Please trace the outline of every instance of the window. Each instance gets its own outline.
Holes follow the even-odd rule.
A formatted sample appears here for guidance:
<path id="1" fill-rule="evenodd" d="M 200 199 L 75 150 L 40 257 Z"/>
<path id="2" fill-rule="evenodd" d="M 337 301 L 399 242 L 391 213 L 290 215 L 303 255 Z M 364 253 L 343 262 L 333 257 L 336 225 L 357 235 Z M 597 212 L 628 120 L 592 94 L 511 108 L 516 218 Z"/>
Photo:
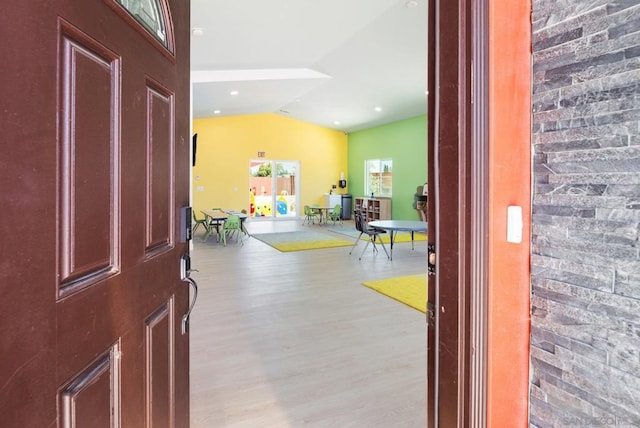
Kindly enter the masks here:
<path id="1" fill-rule="evenodd" d="M 392 197 L 392 159 L 373 159 L 365 161 L 365 195 L 372 195 L 370 194 L 381 197 Z"/>
<path id="2" fill-rule="evenodd" d="M 164 46 L 168 48 L 164 18 L 162 12 L 162 8 L 159 0 L 115 0 L 120 4 L 153 36 Z"/>

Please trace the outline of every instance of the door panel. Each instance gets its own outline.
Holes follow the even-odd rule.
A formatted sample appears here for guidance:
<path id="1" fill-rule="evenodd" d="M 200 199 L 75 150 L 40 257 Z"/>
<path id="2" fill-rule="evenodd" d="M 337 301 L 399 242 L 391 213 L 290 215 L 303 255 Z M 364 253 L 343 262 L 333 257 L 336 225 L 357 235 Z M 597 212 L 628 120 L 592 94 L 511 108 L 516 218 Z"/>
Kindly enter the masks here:
<path id="1" fill-rule="evenodd" d="M 146 245 L 147 256 L 169 249 L 172 243 L 173 210 L 174 198 L 172 184 L 174 159 L 172 126 L 174 119 L 173 97 L 169 90 L 162 88 L 155 82 L 147 80 L 147 113 L 146 117 L 147 141 L 147 201 L 146 220 L 147 224 Z"/>
<path id="2" fill-rule="evenodd" d="M 189 203 L 189 1 L 170 0 L 160 8 L 169 13 L 167 33 L 177 38 L 169 41 L 172 53 L 141 33 L 134 20 L 123 19 L 122 8 L 111 0 L 53 0 L 46 2 L 20 2 L 0 16 L 1 53 L 6 60 L 0 66 L 3 78 L 0 123 L 4 133 L 0 153 L 0 203 L 2 207 L 0 269 L 0 408 L 3 427 L 132 426 L 189 426 L 188 335 L 181 332 L 181 318 L 189 306 L 189 288 L 180 278 L 180 257 L 188 251 L 188 242 L 180 242 L 179 209 Z"/>
<path id="3" fill-rule="evenodd" d="M 119 122 L 119 62 L 114 54 L 65 21 L 61 21 L 60 50 L 61 103 L 60 107 L 61 133 L 59 146 L 60 162 L 58 177 L 60 192 L 58 205 L 60 254 L 59 294 L 61 298 L 117 273 L 119 260 L 117 251 L 118 231 L 117 227 L 119 190 L 116 186 L 119 173 L 116 160 L 118 150 L 117 129 L 113 126 Z"/>
<path id="4" fill-rule="evenodd" d="M 146 361 L 146 375 L 145 373 L 147 426 L 151 428 L 162 427 L 172 427 L 174 400 L 173 374 L 174 370 L 174 331 L 172 327 L 174 323 L 174 316 L 173 299 L 170 299 L 152 314 L 145 322 L 146 333 L 145 337 Z"/>
<path id="5" fill-rule="evenodd" d="M 95 427 L 115 427 L 120 419 L 120 395 L 119 344 L 114 344 L 110 350 L 94 361 L 59 391 L 60 427 L 67 428 L 88 426 Z"/>

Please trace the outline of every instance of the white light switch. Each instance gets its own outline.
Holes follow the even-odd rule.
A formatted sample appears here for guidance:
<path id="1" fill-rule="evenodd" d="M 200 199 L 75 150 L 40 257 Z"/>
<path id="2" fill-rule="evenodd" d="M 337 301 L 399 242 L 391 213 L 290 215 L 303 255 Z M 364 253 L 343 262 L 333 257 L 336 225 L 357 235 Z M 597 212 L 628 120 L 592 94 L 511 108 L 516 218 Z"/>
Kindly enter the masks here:
<path id="1" fill-rule="evenodd" d="M 522 232 L 523 226 L 522 211 L 522 207 L 518 206 L 507 206 L 507 242 L 516 243 L 522 243 Z"/>
<path id="2" fill-rule="evenodd" d="M 197 186 L 196 188 L 196 192 L 197 191 L 199 192 L 204 191 L 204 186 Z"/>

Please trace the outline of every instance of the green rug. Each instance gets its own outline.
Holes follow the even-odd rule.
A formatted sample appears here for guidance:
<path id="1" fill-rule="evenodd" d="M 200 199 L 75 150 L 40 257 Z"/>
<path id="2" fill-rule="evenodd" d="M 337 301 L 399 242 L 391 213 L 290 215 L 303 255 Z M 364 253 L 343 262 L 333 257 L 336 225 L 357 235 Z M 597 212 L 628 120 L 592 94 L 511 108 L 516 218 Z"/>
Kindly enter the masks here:
<path id="1" fill-rule="evenodd" d="M 342 230 L 336 229 L 331 229 L 328 231 L 352 237 L 354 239 L 356 239 L 360 233 L 357 229 L 346 229 Z M 395 243 L 411 242 L 411 232 L 396 232 L 394 244 Z M 414 235 L 414 242 L 419 241 L 427 241 L 427 234 L 415 232 Z M 382 239 L 385 244 L 388 244 L 390 241 L 390 235 L 388 232 L 385 234 L 379 235 Z M 367 235 L 363 235 L 360 239 L 363 240 L 367 240 L 369 239 Z"/>
<path id="2" fill-rule="evenodd" d="M 295 231 L 293 232 L 267 233 L 259 234 L 252 234 L 252 237 L 265 243 L 282 252 L 288 252 L 327 248 L 349 246 L 353 246 L 353 241 L 348 241 L 344 239 L 337 238 L 327 234 L 309 231 Z"/>
<path id="3" fill-rule="evenodd" d="M 422 312 L 426 312 L 427 290 L 427 283 L 426 274 L 414 275 L 364 282 L 363 285 Z"/>

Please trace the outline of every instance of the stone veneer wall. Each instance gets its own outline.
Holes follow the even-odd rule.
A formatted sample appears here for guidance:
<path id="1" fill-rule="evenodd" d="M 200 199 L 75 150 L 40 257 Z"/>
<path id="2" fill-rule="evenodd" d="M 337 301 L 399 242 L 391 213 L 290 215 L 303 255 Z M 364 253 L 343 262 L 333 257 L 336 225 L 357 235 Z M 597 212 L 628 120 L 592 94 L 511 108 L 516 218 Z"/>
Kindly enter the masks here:
<path id="1" fill-rule="evenodd" d="M 533 0 L 533 118 L 532 141 L 534 153 L 533 173 L 532 270 L 530 421 L 532 427 L 594 426 L 640 426 L 640 267 L 639 244 L 640 205 L 640 0 Z"/>

